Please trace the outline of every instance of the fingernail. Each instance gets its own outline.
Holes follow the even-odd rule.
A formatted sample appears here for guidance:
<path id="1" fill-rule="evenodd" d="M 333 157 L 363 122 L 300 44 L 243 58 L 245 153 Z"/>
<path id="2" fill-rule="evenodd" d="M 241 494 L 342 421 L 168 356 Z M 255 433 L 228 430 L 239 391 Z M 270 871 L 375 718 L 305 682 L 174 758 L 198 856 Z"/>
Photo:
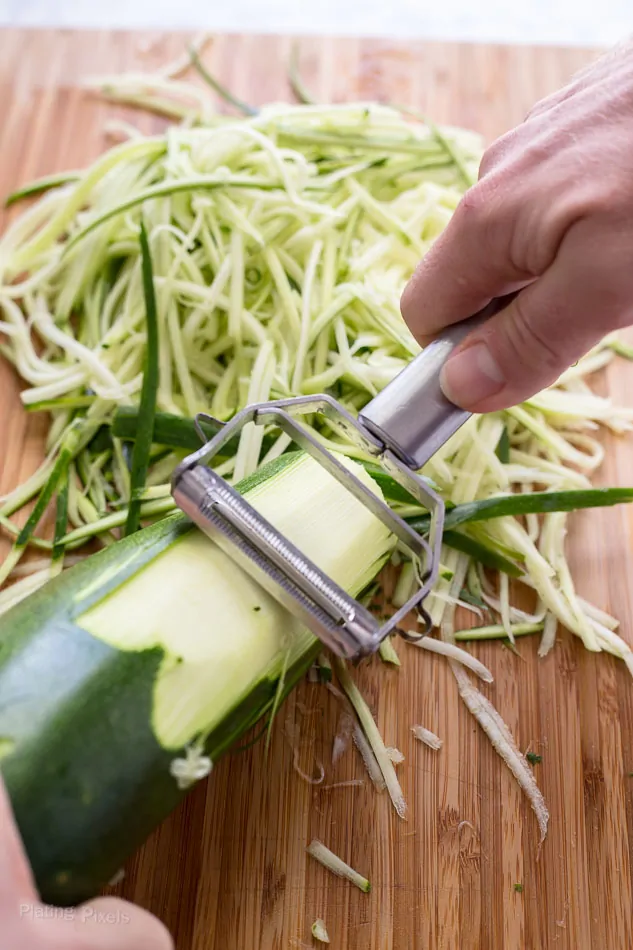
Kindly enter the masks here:
<path id="1" fill-rule="evenodd" d="M 441 371 L 440 384 L 445 396 L 456 405 L 470 408 L 495 395 L 504 387 L 505 380 L 499 366 L 484 342 L 478 342 L 460 350 L 450 357 Z"/>

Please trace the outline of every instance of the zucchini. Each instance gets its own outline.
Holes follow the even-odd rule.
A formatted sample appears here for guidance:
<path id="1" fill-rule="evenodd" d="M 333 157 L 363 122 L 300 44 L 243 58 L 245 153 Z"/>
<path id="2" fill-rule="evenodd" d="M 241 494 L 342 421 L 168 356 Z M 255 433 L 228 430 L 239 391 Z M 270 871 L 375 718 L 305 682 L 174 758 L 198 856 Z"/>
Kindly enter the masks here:
<path id="1" fill-rule="evenodd" d="M 179 513 L 127 537 L 60 575 L 11 610 L 0 621 L 0 766 L 42 899 L 56 905 L 73 905 L 95 895 L 186 793 L 176 782 L 173 763 L 195 748 L 214 763 L 290 690 L 320 651 L 317 640 Z M 240 485 L 253 505 L 350 592 L 358 593 L 369 584 L 393 549 L 393 538 L 379 521 L 311 458 L 297 452 L 278 458 Z M 347 462 L 366 484 L 376 486 L 358 464 Z"/>

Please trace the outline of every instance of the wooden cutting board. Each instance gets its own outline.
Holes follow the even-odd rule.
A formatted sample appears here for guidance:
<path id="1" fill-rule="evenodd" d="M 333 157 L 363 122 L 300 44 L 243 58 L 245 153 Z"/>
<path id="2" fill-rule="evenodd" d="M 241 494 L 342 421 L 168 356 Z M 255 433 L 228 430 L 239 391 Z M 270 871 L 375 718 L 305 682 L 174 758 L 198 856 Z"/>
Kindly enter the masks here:
<path id="1" fill-rule="evenodd" d="M 336 767 L 327 766 L 324 787 L 308 785 L 294 770 L 287 724 L 301 731 L 300 766 L 310 772 L 317 758 L 328 764 L 337 722 L 336 702 L 320 687 L 304 684 L 290 697 L 276 723 L 267 759 L 262 743 L 225 759 L 131 862 L 118 892 L 152 910 L 172 929 L 180 950 L 278 950 L 314 946 L 309 929 L 316 916 L 326 919 L 332 947 L 356 950 L 628 950 L 633 944 L 631 861 L 633 834 L 633 681 L 622 664 L 605 655 L 589 655 L 566 633 L 546 661 L 536 661 L 536 642 L 521 641 L 519 658 L 497 644 L 474 650 L 496 675 L 488 693 L 521 744 L 543 756 L 534 771 L 551 810 L 550 830 L 539 860 L 536 821 L 512 778 L 459 701 L 453 678 L 444 662 L 398 643 L 403 665 L 399 672 L 372 661 L 358 673 L 362 688 L 375 707 L 383 736 L 407 756 L 399 770 L 410 811 L 406 823 L 395 817 L 387 798 L 367 786 L 326 787 L 366 776 L 356 750 L 350 749 Z M 522 119 L 532 103 L 564 82 L 593 55 L 587 51 L 348 40 L 309 40 L 301 43 L 301 65 L 306 82 L 322 100 L 388 99 L 420 108 L 436 121 L 468 125 L 491 139 Z M 80 89 L 83 79 L 95 73 L 154 68 L 182 50 L 183 37 L 98 33 L 3 31 L 0 35 L 0 189 L 3 194 L 34 176 L 84 164 L 105 146 L 104 123 L 109 117 L 133 114 L 99 102 Z M 631 511 L 623 508 L 574 516 L 568 543 L 580 592 L 620 617 L 623 636 L 633 642 Z M 291 41 L 288 37 L 218 37 L 206 56 L 210 69 L 240 95 L 257 104 L 290 97 L 285 72 Z M 2 465 L 0 490 L 6 491 L 32 470 L 40 457 L 45 419 L 25 418 L 12 372 L 1 365 L 0 445 Z M 304 848 L 316 836 L 369 877 L 373 887 L 369 897 L 330 875 L 305 856 Z M 621 485 L 633 482 L 633 441 L 609 438 L 600 481 Z M 622 362 L 597 381 L 599 390 L 633 404 L 632 369 Z M 443 737 L 444 748 L 437 754 L 414 742 L 409 728 L 422 722 Z M 158 119 L 141 115 L 135 119 L 145 132 L 161 126 Z"/>

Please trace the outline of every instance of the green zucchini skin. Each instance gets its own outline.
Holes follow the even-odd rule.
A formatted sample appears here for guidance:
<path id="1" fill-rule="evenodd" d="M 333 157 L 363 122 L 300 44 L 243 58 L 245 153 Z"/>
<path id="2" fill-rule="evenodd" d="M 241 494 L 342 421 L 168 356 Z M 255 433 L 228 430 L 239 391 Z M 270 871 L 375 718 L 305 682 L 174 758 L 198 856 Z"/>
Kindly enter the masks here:
<path id="1" fill-rule="evenodd" d="M 0 737 L 14 744 L 0 762 L 1 769 L 42 900 L 60 906 L 74 905 L 93 897 L 110 879 L 184 796 L 169 770 L 171 761 L 185 750 L 162 749 L 151 728 L 152 690 L 164 652 L 158 648 L 136 652 L 120 651 L 85 632 L 73 619 L 134 575 L 194 527 L 182 515 L 174 515 L 121 541 L 68 570 L 8 612 L 0 622 Z M 277 676 L 261 681 L 207 737 L 204 750 L 214 763 L 271 707 L 277 688 Z M 316 641 L 286 673 L 283 694 L 287 694 L 313 661 L 320 647 Z M 265 478 L 289 463 L 287 456 L 265 472 Z M 263 478 L 260 472 L 244 488 Z"/>
<path id="2" fill-rule="evenodd" d="M 97 640 L 72 623 L 55 620 L 31 636 L 24 637 L 8 659 L 0 664 L 0 731 L 15 742 L 14 751 L 2 761 L 2 772 L 42 900 L 60 906 L 81 902 L 95 895 L 123 864 L 131 848 L 135 848 L 179 800 L 176 783 L 168 772 L 172 754 L 159 747 L 150 727 L 153 681 L 158 671 L 162 650 L 122 653 Z"/>
<path id="3" fill-rule="evenodd" d="M 153 436 L 154 443 L 176 449 L 194 450 L 200 447 L 200 439 L 194 420 L 164 412 L 157 412 L 154 419 Z M 117 408 L 112 421 L 111 434 L 125 441 L 135 441 L 138 429 L 138 411 L 136 407 L 125 406 Z M 232 456 L 236 453 L 240 436 L 236 436 L 224 446 L 218 458 Z M 199 423 L 202 430 L 209 439 L 219 432 L 219 426 L 203 419 Z M 276 434 L 265 434 L 262 444 L 262 454 L 266 453 L 276 441 Z"/>

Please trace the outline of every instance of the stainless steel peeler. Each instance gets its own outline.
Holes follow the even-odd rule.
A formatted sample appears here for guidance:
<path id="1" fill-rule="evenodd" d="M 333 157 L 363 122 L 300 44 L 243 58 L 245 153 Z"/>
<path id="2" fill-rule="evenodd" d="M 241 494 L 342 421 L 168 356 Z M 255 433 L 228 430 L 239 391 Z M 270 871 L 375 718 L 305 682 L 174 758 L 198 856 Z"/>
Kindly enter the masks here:
<path id="1" fill-rule="evenodd" d="M 444 502 L 416 472 L 471 415 L 450 402 L 442 393 L 439 382 L 440 371 L 452 351 L 470 331 L 500 310 L 507 301 L 495 300 L 474 316 L 450 328 L 426 348 L 355 418 L 329 395 L 291 398 L 248 406 L 220 428 L 219 432 L 178 466 L 172 478 L 172 494 L 178 506 L 231 557 L 339 656 L 354 660 L 375 652 L 383 639 L 393 631 L 409 637 L 399 624 L 416 607 L 428 629 L 430 621 L 422 606 L 437 577 L 444 516 Z M 209 465 L 222 447 L 248 423 L 278 426 L 334 476 L 387 525 L 417 565 L 420 586 L 407 603 L 383 623 L 334 582 L 271 525 Z M 325 415 L 356 444 L 381 463 L 385 470 L 426 508 L 431 516 L 428 537 L 421 537 L 345 467 L 318 440 L 299 419 L 307 413 Z"/>

